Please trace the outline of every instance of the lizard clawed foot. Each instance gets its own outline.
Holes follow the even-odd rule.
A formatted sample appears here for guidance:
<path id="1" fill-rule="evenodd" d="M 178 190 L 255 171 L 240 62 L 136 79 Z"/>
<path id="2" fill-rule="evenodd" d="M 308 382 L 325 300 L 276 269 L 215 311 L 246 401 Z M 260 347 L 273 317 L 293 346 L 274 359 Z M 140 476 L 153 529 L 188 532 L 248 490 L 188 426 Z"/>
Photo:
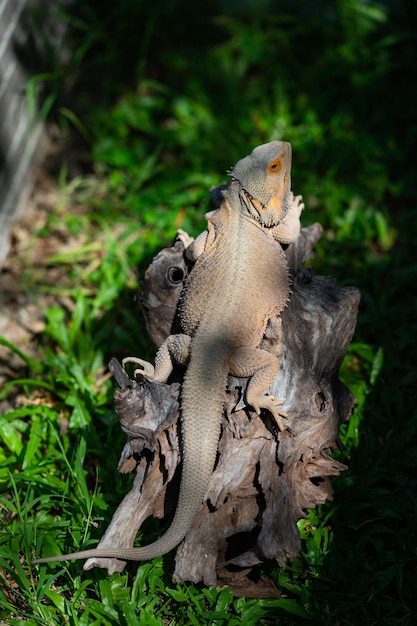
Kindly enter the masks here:
<path id="1" fill-rule="evenodd" d="M 194 238 L 190 236 L 187 232 L 181 229 L 177 229 L 175 241 L 179 241 L 183 244 L 184 248 L 185 249 L 186 249 L 193 243 L 194 239 Z"/>
<path id="2" fill-rule="evenodd" d="M 291 198 L 293 206 L 293 210 L 295 210 L 298 217 L 300 216 L 305 207 L 305 205 L 303 201 L 302 195 L 300 195 L 294 196 L 293 192 L 291 190 Z"/>
<path id="3" fill-rule="evenodd" d="M 154 366 L 150 363 L 137 357 L 126 357 L 121 361 L 124 368 L 127 363 L 133 363 L 141 367 L 134 370 L 134 377 L 140 376 L 141 378 L 145 377 L 151 379 L 153 379 L 155 375 L 155 371 Z"/>
<path id="4" fill-rule="evenodd" d="M 274 396 L 270 394 L 261 395 L 254 399 L 249 403 L 254 409 L 257 414 L 260 415 L 261 409 L 265 409 L 269 411 L 273 416 L 278 427 L 281 432 L 285 430 L 284 426 L 282 422 L 281 417 L 288 419 L 288 414 L 283 410 L 279 408 L 283 403 L 284 401 L 276 400 Z"/>

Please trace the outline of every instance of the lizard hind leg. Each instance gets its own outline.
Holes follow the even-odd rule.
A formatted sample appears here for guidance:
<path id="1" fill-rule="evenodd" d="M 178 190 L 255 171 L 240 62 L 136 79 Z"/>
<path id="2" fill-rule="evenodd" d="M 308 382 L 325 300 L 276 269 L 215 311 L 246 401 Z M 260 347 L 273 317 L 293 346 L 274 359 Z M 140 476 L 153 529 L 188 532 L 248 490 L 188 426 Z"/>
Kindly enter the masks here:
<path id="1" fill-rule="evenodd" d="M 154 378 L 155 371 L 154 366 L 150 363 L 140 358 L 136 357 L 126 357 L 121 361 L 124 368 L 128 363 L 132 363 L 141 366 L 134 370 L 134 377 L 143 376 L 150 379 Z"/>
<path id="2" fill-rule="evenodd" d="M 155 370 L 154 381 L 166 383 L 173 369 L 174 362 L 185 365 L 189 363 L 191 338 L 189 335 L 182 333 L 177 334 L 168 336 L 157 352 L 155 359 Z"/>
<path id="3" fill-rule="evenodd" d="M 127 357 L 123 359 L 122 364 L 133 363 L 139 366 L 134 372 L 134 376 L 143 376 L 155 382 L 166 383 L 173 369 L 173 363 L 187 364 L 189 359 L 191 338 L 185 334 L 177 334 L 168 336 L 157 352 L 155 359 L 155 367 L 150 363 L 137 357 Z"/>
<path id="4" fill-rule="evenodd" d="M 273 394 L 264 393 L 266 389 L 270 386 L 277 376 L 279 369 L 279 361 L 277 357 L 266 351 L 258 348 L 244 346 L 235 349 L 230 360 L 230 374 L 239 377 L 250 377 L 247 387 L 246 394 L 246 401 L 255 411 L 259 415 L 262 409 L 268 410 L 273 416 L 280 431 L 285 430 L 281 417 L 287 418 L 287 414 L 284 410 L 280 408 L 283 402 L 274 398 Z"/>

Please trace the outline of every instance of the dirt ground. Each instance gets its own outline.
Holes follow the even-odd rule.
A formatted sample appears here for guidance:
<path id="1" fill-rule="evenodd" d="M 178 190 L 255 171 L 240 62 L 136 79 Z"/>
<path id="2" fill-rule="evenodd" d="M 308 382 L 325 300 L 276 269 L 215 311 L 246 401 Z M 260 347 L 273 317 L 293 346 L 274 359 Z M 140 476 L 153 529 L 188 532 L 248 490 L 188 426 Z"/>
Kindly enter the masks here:
<path id="1" fill-rule="evenodd" d="M 0 270 L 0 336 L 17 346 L 22 352 L 32 357 L 36 357 L 39 343 L 45 326 L 45 311 L 56 303 L 71 308 L 71 302 L 65 296 L 49 292 L 44 287 L 65 284 L 65 266 L 48 262 L 52 255 L 70 251 L 83 244 L 83 235 L 73 236 L 57 215 L 56 209 L 60 195 L 58 173 L 63 153 L 71 160 L 71 175 L 77 174 L 74 158 L 58 134 L 49 130 L 43 159 L 35 168 L 32 188 L 24 205 L 21 218 L 13 223 L 9 236 L 9 250 Z M 18 355 L 4 345 L 0 345 L 0 390 L 5 382 L 24 375 L 25 363 Z M 9 401 L 0 401 L 0 415 L 10 409 Z"/>

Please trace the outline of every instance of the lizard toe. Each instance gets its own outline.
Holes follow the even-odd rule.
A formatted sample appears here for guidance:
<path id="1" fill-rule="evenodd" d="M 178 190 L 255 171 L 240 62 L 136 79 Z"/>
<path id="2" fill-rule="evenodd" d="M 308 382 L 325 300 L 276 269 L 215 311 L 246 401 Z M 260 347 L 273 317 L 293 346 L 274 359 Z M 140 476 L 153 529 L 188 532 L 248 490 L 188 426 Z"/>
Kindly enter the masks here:
<path id="1" fill-rule="evenodd" d="M 133 363 L 141 367 L 134 370 L 134 377 L 146 377 L 152 379 L 154 378 L 155 372 L 154 366 L 150 363 L 144 360 L 137 357 L 125 357 L 122 361 L 123 368 L 128 363 Z"/>

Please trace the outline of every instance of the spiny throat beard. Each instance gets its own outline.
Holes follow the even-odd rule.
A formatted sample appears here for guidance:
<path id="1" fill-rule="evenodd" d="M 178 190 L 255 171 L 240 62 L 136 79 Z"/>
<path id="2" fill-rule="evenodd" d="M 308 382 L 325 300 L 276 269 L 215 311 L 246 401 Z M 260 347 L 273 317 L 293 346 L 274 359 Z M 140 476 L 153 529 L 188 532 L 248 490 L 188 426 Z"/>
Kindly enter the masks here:
<path id="1" fill-rule="evenodd" d="M 280 220 L 277 216 L 276 212 L 273 208 L 269 209 L 263 205 L 261 201 L 253 197 L 249 192 L 242 188 L 242 198 L 244 201 L 250 215 L 260 223 L 263 227 L 270 228 L 276 226 Z"/>

